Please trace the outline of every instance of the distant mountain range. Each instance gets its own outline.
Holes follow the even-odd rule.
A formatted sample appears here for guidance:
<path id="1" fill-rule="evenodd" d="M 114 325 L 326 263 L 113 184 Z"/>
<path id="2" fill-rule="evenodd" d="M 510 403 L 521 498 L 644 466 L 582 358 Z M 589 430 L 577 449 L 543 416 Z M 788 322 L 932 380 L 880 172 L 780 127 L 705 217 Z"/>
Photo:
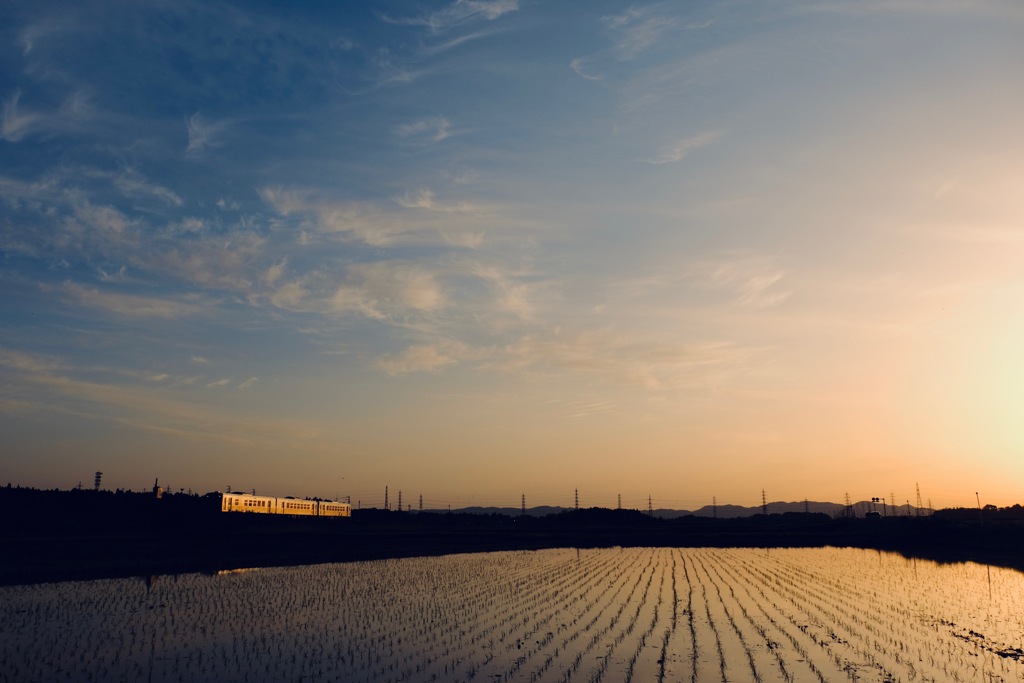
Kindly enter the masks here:
<path id="1" fill-rule="evenodd" d="M 915 516 L 919 514 L 931 514 L 931 510 L 917 508 L 908 504 L 898 506 L 894 509 L 891 505 L 866 501 L 860 501 L 849 506 L 837 503 L 808 501 L 788 502 L 768 502 L 766 506 L 707 505 L 693 511 L 661 508 L 651 510 L 653 517 L 665 519 L 672 519 L 686 516 L 715 517 L 724 519 L 746 517 L 763 514 L 766 508 L 768 514 L 801 513 L 823 513 L 833 517 L 841 517 L 845 515 L 863 517 L 869 512 L 874 511 L 886 516 Z M 517 507 L 487 507 L 475 506 L 452 510 L 454 513 L 477 514 L 502 514 L 512 516 L 522 515 L 522 509 Z M 538 517 L 570 511 L 572 508 L 553 506 L 538 506 L 525 509 L 528 516 Z"/>

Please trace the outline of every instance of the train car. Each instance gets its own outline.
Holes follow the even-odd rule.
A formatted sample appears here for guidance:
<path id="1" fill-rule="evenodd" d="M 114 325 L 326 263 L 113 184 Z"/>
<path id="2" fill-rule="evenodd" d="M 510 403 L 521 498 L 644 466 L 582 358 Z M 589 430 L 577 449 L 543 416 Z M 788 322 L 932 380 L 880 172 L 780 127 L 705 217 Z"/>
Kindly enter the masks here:
<path id="1" fill-rule="evenodd" d="M 289 497 L 287 498 L 279 499 L 279 514 L 301 516 L 318 516 L 317 501 L 297 499 Z"/>
<path id="2" fill-rule="evenodd" d="M 318 512 L 319 516 L 328 517 L 351 517 L 351 504 L 332 501 L 319 501 Z"/>
<path id="3" fill-rule="evenodd" d="M 221 512 L 239 512 L 269 514 L 279 514 L 277 498 L 260 496 L 244 493 L 221 493 Z"/>
<path id="4" fill-rule="evenodd" d="M 246 493 L 224 493 L 216 492 L 205 495 L 207 499 L 215 500 L 219 498 L 219 511 L 311 517 L 351 517 L 351 504 L 334 501 L 301 499 L 291 497 L 281 498 L 262 496 Z"/>

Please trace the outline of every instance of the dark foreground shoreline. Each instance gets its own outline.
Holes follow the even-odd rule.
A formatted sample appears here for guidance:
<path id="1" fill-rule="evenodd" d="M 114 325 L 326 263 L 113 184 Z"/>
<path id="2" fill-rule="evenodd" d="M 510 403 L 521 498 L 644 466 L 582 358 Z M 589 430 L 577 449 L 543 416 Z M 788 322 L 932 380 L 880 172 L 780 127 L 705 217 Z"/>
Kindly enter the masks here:
<path id="1" fill-rule="evenodd" d="M 855 547 L 899 552 L 906 556 L 945 562 L 973 561 L 1024 570 L 1024 519 L 982 520 L 977 512 L 913 517 L 834 519 L 823 514 L 792 513 L 725 519 L 689 516 L 665 521 L 631 510 L 586 509 L 539 517 L 423 512 L 357 511 L 348 519 L 289 518 L 254 514 L 221 513 L 199 504 L 197 497 L 157 500 L 141 494 L 88 499 L 94 492 L 78 492 L 83 495 L 55 504 L 53 498 L 40 503 L 25 495 L 14 501 L 0 492 L 0 518 L 7 521 L 0 529 L 0 585 L 219 571 L 239 568 L 285 566 L 510 550 L 533 550 L 564 547 L 588 548 L 622 546 L 641 547 Z"/>

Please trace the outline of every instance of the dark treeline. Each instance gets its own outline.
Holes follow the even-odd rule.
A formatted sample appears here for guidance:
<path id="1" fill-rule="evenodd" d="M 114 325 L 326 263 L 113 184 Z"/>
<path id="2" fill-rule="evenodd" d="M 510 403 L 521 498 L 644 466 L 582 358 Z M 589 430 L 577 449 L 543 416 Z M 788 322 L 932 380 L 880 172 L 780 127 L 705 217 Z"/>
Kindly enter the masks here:
<path id="1" fill-rule="evenodd" d="M 350 519 L 323 519 L 220 512 L 217 500 L 196 495 L 174 494 L 158 499 L 151 493 L 78 490 L 52 491 L 0 487 L 0 539 L 6 551 L 0 555 L 0 584 L 211 571 L 244 567 L 275 566 L 435 555 L 451 553 L 565 547 L 656 546 L 663 547 L 803 547 L 848 546 L 894 551 L 910 556 L 941 561 L 976 561 L 1024 569 L 1024 508 L 944 509 L 925 517 L 835 518 L 819 513 L 784 513 L 725 519 L 691 516 L 662 520 L 634 510 L 582 509 L 539 517 L 437 512 L 400 512 L 370 509 L 356 510 Z"/>

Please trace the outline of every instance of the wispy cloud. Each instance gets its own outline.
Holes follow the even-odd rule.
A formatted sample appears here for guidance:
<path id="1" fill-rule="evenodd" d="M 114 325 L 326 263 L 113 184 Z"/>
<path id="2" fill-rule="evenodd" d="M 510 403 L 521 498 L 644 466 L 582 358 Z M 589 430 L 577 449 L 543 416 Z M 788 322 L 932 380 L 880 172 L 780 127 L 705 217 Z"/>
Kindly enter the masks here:
<path id="1" fill-rule="evenodd" d="M 444 293 L 434 274 L 419 266 L 400 263 L 378 262 L 366 264 L 357 264 L 349 269 L 345 282 L 335 293 L 332 300 L 332 307 L 335 312 L 358 311 L 370 317 L 380 318 L 412 312 L 427 313 L 438 310 L 446 303 Z"/>
<path id="2" fill-rule="evenodd" d="M 55 371 L 61 368 L 61 364 L 57 360 L 37 354 L 24 352 L 8 348 L 0 347 L 0 366 L 21 371 L 42 373 Z"/>
<path id="3" fill-rule="evenodd" d="M 617 58 L 623 61 L 631 61 L 654 46 L 665 32 L 675 29 L 678 25 L 678 20 L 664 11 L 662 5 L 650 5 L 643 7 L 632 7 L 622 14 L 605 16 L 603 21 L 613 41 Z"/>
<path id="4" fill-rule="evenodd" d="M 396 128 L 396 133 L 399 137 L 438 142 L 444 140 L 452 135 L 451 123 L 446 117 L 432 117 L 401 125 Z"/>
<path id="5" fill-rule="evenodd" d="M 340 277 L 335 272 L 311 271 L 298 278 L 283 281 L 268 295 L 267 302 L 274 307 L 285 310 L 337 315 L 355 314 L 378 321 L 390 321 L 400 324 L 412 317 L 422 317 L 441 310 L 448 302 L 436 273 L 422 265 L 391 261 L 379 261 L 349 265 Z"/>
<path id="6" fill-rule="evenodd" d="M 5 99 L 2 110 L 2 120 L 0 120 L 0 137 L 9 142 L 19 142 L 35 128 L 41 120 L 42 116 L 24 111 L 20 105 L 21 91 L 17 90 Z"/>
<path id="7" fill-rule="evenodd" d="M 389 375 L 394 376 L 420 372 L 435 372 L 444 367 L 457 363 L 457 358 L 451 356 L 441 347 L 430 345 L 417 345 L 408 347 L 400 354 L 381 357 L 377 362 L 378 367 Z"/>
<path id="8" fill-rule="evenodd" d="M 200 112 L 196 112 L 185 120 L 188 139 L 186 154 L 197 155 L 212 147 L 218 146 L 222 142 L 218 139 L 229 127 L 229 122 L 225 121 L 212 122 L 205 119 Z"/>
<path id="9" fill-rule="evenodd" d="M 406 209 L 421 209 L 432 212 L 483 215 L 491 211 L 490 207 L 482 204 L 463 201 L 457 201 L 447 202 L 438 200 L 436 194 L 429 190 L 421 190 L 412 194 L 408 194 L 396 199 L 396 203 Z"/>
<path id="10" fill-rule="evenodd" d="M 61 290 L 78 305 L 129 317 L 148 317 L 168 319 L 178 319 L 198 315 L 205 310 L 203 303 L 192 298 L 186 300 L 165 298 L 147 297 L 139 295 L 119 293 L 84 287 L 73 283 L 66 283 Z"/>
<path id="11" fill-rule="evenodd" d="M 171 241 L 158 253 L 136 255 L 135 259 L 140 265 L 159 273 L 170 274 L 183 281 L 207 288 L 248 293 L 256 282 L 260 281 L 270 258 L 280 258 L 268 253 L 269 245 L 268 239 L 254 231 L 239 229 L 221 235 L 211 234 L 188 240 Z"/>
<path id="12" fill-rule="evenodd" d="M 7 248 L 57 261 L 63 260 L 97 264 L 92 270 L 105 280 L 117 280 L 128 266 L 137 282 L 149 280 L 151 284 L 169 278 L 181 283 L 236 292 L 249 291 L 253 284 L 262 281 L 269 268 L 283 259 L 279 254 L 270 254 L 270 240 L 260 234 L 260 225 L 249 222 L 214 231 L 208 230 L 206 220 L 190 217 L 176 221 L 154 220 L 150 211 L 138 211 L 129 206 L 91 203 L 88 194 L 78 190 L 61 189 L 59 182 L 26 183 L 0 178 L 0 185 L 6 199 L 31 216 L 28 226 L 39 220 L 52 227 L 45 231 L 13 229 L 3 236 Z M 128 192 L 154 197 L 174 207 L 175 193 L 137 178 L 128 177 Z"/>
<path id="13" fill-rule="evenodd" d="M 768 308 L 782 304 L 791 296 L 792 290 L 779 286 L 783 281 L 786 273 L 765 259 L 753 257 L 740 257 L 725 260 L 717 263 L 705 263 L 699 268 L 705 272 L 708 285 L 713 288 L 733 292 L 735 305 L 751 308 Z"/>
<path id="14" fill-rule="evenodd" d="M 587 67 L 589 61 L 587 58 L 579 57 L 571 60 L 570 67 L 577 75 L 587 80 L 602 80 L 601 75 L 596 75 L 590 72 Z"/>
<path id="15" fill-rule="evenodd" d="M 46 111 L 37 110 L 30 111 L 21 104 L 22 90 L 16 90 L 4 100 L 0 118 L 0 138 L 10 142 L 20 142 L 31 136 L 47 136 L 57 134 L 67 134 L 75 132 L 94 114 L 89 95 L 83 90 L 73 91 L 59 106 Z"/>
<path id="16" fill-rule="evenodd" d="M 143 431 L 208 442 L 264 447 L 269 443 L 285 443 L 315 438 L 321 429 L 309 421 L 263 415 L 237 416 L 223 406 L 202 401 L 193 390 L 175 394 L 164 382 L 154 379 L 142 385 L 88 381 L 69 374 L 71 365 L 40 356 L 0 347 L 0 365 L 18 371 L 23 398 L 16 402 L 18 411 L 38 416 L 43 413 L 82 415 Z M 222 388 L 232 382 L 229 378 L 208 383 L 207 388 Z M 238 385 L 252 387 L 253 378 Z"/>
<path id="17" fill-rule="evenodd" d="M 566 400 L 560 400 L 552 401 L 551 403 L 558 405 L 565 411 L 565 418 L 577 420 L 586 418 L 596 415 L 602 415 L 607 414 L 615 410 L 617 403 L 610 401 L 598 401 L 573 398 Z"/>
<path id="18" fill-rule="evenodd" d="M 0 200 L 9 206 L 20 207 L 27 204 L 32 206 L 49 205 L 62 199 L 62 193 L 57 183 L 51 178 L 34 181 L 26 181 L 0 175 Z"/>
<path id="19" fill-rule="evenodd" d="M 698 391 L 710 391 L 724 384 L 751 359 L 754 351 L 724 342 L 679 344 L 637 335 L 619 335 L 608 329 L 572 331 L 556 329 L 550 333 L 525 336 L 502 348 L 494 360 L 509 369 L 542 368 L 592 376 L 610 385 L 634 386 L 653 391 L 665 391 L 685 388 Z"/>
<path id="20" fill-rule="evenodd" d="M 398 18 L 384 17 L 390 23 L 428 27 L 435 34 L 455 28 L 476 20 L 485 20 L 489 21 L 497 19 L 503 15 L 518 10 L 518 0 L 457 0 L 443 9 L 419 17 Z"/>
<path id="21" fill-rule="evenodd" d="M 722 137 L 718 131 L 709 131 L 695 136 L 685 137 L 665 147 L 653 158 L 646 160 L 649 164 L 660 165 L 679 162 L 692 151 L 715 143 Z"/>
<path id="22" fill-rule="evenodd" d="M 309 192 L 288 190 L 277 188 L 264 188 L 259 192 L 264 201 L 282 216 L 308 216 L 317 231 L 326 234 L 343 235 L 370 245 L 385 246 L 406 243 L 443 243 L 462 246 L 478 241 L 480 233 L 492 225 L 498 214 L 497 206 L 463 201 L 441 201 L 430 190 L 424 190 L 397 198 L 391 206 L 366 202 L 336 202 L 314 199 Z M 467 233 L 474 238 L 466 240 Z"/>
<path id="23" fill-rule="evenodd" d="M 516 336 L 506 343 L 484 346 L 473 346 L 445 337 L 432 342 L 413 344 L 400 353 L 383 355 L 377 359 L 377 367 L 389 375 L 397 376 L 421 372 L 436 373 L 457 365 L 473 367 L 476 372 L 512 373 L 518 376 L 534 373 L 545 378 L 564 377 L 610 387 L 629 387 L 659 394 L 681 390 L 706 395 L 725 391 L 756 358 L 759 351 L 726 342 L 696 342 L 686 343 L 638 334 L 619 334 L 610 329 L 567 329 L 557 327 Z"/>
<path id="24" fill-rule="evenodd" d="M 506 313 L 510 313 L 520 320 L 527 321 L 533 321 L 537 314 L 537 300 L 539 296 L 538 292 L 547 285 L 543 284 L 530 284 L 512 278 L 505 272 L 496 266 L 481 265 L 476 269 L 475 274 L 487 283 L 496 293 L 492 306 L 494 310 Z"/>
<path id="25" fill-rule="evenodd" d="M 487 31 L 479 31 L 459 36 L 447 41 L 423 48 L 422 53 L 428 56 L 433 56 L 451 50 L 468 43 L 490 37 L 500 32 L 496 30 L 489 30 Z"/>
<path id="26" fill-rule="evenodd" d="M 909 13 L 914 14 L 980 14 L 1016 20 L 1024 20 L 1024 7 L 1011 0 L 828 0 L 803 7 L 802 11 L 827 12 L 855 15 Z"/>
<path id="27" fill-rule="evenodd" d="M 518 10 L 518 0 L 458 0 L 436 11 L 409 16 L 380 15 L 385 23 L 422 29 L 416 46 L 410 49 L 390 49 L 386 46 L 378 48 L 372 59 L 376 77 L 367 91 L 355 90 L 362 95 L 391 85 L 406 86 L 414 83 L 426 73 L 432 73 L 431 68 L 423 66 L 424 62 L 465 45 L 486 39 L 503 30 L 499 28 L 479 29 L 483 22 L 492 22 L 509 13 Z"/>
<path id="28" fill-rule="evenodd" d="M 148 197 L 157 199 L 170 206 L 179 207 L 184 203 L 181 197 L 170 189 L 148 181 L 137 172 L 129 169 L 113 177 L 113 184 L 128 197 Z"/>

